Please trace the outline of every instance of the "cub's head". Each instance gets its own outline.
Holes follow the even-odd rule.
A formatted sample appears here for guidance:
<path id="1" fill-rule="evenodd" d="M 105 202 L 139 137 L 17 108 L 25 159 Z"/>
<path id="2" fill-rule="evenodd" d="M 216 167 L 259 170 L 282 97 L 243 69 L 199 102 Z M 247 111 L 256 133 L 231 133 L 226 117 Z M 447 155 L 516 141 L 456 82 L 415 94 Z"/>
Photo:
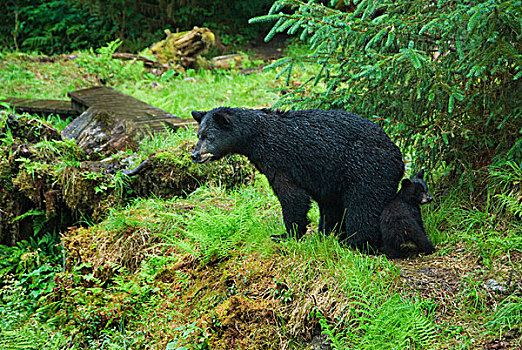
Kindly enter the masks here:
<path id="1" fill-rule="evenodd" d="M 403 194 L 403 196 L 408 202 L 418 204 L 420 205 L 429 203 L 434 199 L 428 191 L 427 185 L 423 178 L 424 176 L 424 170 L 422 170 L 410 179 L 404 179 L 401 184 L 401 191 Z"/>
<path id="2" fill-rule="evenodd" d="M 220 107 L 207 112 L 201 111 L 192 111 L 192 117 L 199 123 L 198 136 L 198 142 L 191 155 L 193 162 L 200 163 L 219 159 L 228 154 L 233 153 L 237 153 L 238 136 L 235 131 L 234 124 L 236 117 L 233 108 Z"/>

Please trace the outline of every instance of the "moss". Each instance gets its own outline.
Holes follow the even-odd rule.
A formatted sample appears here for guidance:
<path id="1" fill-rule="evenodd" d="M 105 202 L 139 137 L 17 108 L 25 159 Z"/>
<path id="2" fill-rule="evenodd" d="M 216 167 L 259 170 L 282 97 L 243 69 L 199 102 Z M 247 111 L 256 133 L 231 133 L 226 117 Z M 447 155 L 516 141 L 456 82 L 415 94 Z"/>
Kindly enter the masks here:
<path id="1" fill-rule="evenodd" d="M 190 153 L 186 152 L 178 152 L 170 150 L 166 150 L 155 154 L 154 157 L 157 161 L 163 165 L 169 165 L 173 163 L 185 168 L 189 168 L 192 162 L 191 160 Z M 185 150 L 185 147 L 181 146 L 184 150 Z"/>
<path id="2" fill-rule="evenodd" d="M 218 350 L 223 349 L 273 349 L 276 345 L 273 341 L 277 339 L 278 330 L 276 328 L 277 324 L 275 315 L 273 309 L 273 304 L 266 300 L 253 299 L 242 295 L 236 295 L 222 302 L 215 310 L 214 329 L 215 332 L 209 340 L 210 348 Z"/>
<path id="3" fill-rule="evenodd" d="M 39 209 L 43 208 L 45 204 L 44 201 L 44 194 L 52 183 L 52 180 L 48 180 L 50 166 L 47 164 L 36 162 L 31 162 L 22 166 L 16 177 L 13 180 L 13 184 L 16 188 L 24 193 L 31 200 L 38 205 Z"/>
<path id="4" fill-rule="evenodd" d="M 228 156 L 220 160 L 203 164 L 196 164 L 192 162 L 190 155 L 195 145 L 195 139 L 183 142 L 176 147 L 153 154 L 149 159 L 150 166 L 139 175 L 133 179 L 133 187 L 139 195 L 153 194 L 164 197 L 183 196 L 193 191 L 202 185 L 207 183 L 220 184 L 228 188 L 252 182 L 254 175 L 254 170 L 246 158 L 239 156 Z"/>
<path id="5" fill-rule="evenodd" d="M 271 349 L 279 347 L 280 319 L 276 313 L 280 306 L 280 301 L 274 298 L 271 292 L 276 286 L 274 281 L 275 273 L 274 266 L 277 266 L 277 262 L 255 255 L 250 256 L 240 255 L 228 260 L 204 264 L 192 261 L 189 265 L 185 264 L 176 266 L 178 269 L 182 266 L 190 280 L 182 295 L 186 296 L 181 304 L 189 305 L 189 313 L 186 317 L 186 323 L 193 322 L 206 332 L 208 336 L 208 345 L 210 349 Z M 196 339 L 185 339 L 189 345 Z"/>
<path id="6" fill-rule="evenodd" d="M 12 180 L 13 175 L 12 170 L 10 164 L 8 160 L 2 152 L 0 152 L 0 186 L 3 190 L 4 191 L 11 191 L 13 187 Z"/>
<path id="7" fill-rule="evenodd" d="M 61 139 L 60 133 L 52 126 L 40 120 L 27 115 L 21 116 L 10 114 L 5 117 L 5 125 L 0 130 L 2 134 L 5 132 L 4 128 L 7 127 L 13 138 L 26 142 L 33 143 L 43 139 L 52 140 L 57 140 Z"/>
<path id="8" fill-rule="evenodd" d="M 123 204 L 132 196 L 148 196 L 152 194 L 168 197 L 187 195 L 205 183 L 220 183 L 227 187 L 231 187 L 249 182 L 253 177 L 253 169 L 243 157 L 229 157 L 219 161 L 201 165 L 192 163 L 190 156 L 195 141 L 182 142 L 179 146 L 152 155 L 149 160 L 150 165 L 131 180 L 117 171 L 120 165 L 116 157 L 110 157 L 101 161 L 92 161 L 76 143 L 70 140 L 53 139 L 60 136 L 55 129 L 34 118 L 10 115 L 9 120 L 3 119 L 4 124 L 9 123 L 13 138 L 6 141 L 0 149 L 0 183 L 2 187 L 2 197 L 1 210 L 13 214 L 0 216 L 0 241 L 5 242 L 13 242 L 32 233 L 33 218 L 28 217 L 14 224 L 10 221 L 33 209 L 46 214 L 46 219 L 56 218 L 46 224 L 46 231 L 57 231 L 79 219 L 86 219 L 92 222 L 100 222 L 111 209 Z M 99 114 L 99 118 L 104 118 L 104 114 Z"/>
<path id="9" fill-rule="evenodd" d="M 167 63 L 176 70 L 182 71 L 186 68 L 204 68 L 197 66 L 197 61 L 202 62 L 200 55 L 214 45 L 215 41 L 215 35 L 207 28 L 202 28 L 194 27 L 193 31 L 188 31 L 176 33 L 172 33 L 166 29 L 167 38 L 152 45 L 151 51 L 159 62 L 163 63 Z"/>

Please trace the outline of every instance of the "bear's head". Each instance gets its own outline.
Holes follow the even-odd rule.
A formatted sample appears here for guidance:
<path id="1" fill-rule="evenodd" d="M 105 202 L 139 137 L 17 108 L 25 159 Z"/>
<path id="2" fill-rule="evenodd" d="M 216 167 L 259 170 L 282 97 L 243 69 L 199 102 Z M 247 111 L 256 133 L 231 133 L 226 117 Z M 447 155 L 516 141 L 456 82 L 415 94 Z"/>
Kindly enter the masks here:
<path id="1" fill-rule="evenodd" d="M 192 116 L 199 123 L 198 136 L 198 142 L 191 155 L 193 161 L 197 163 L 205 163 L 205 162 L 219 159 L 228 154 L 237 153 L 237 146 L 240 136 L 234 126 L 237 118 L 236 114 L 232 108 L 220 107 L 207 112 L 201 111 L 192 111 Z"/>
<path id="2" fill-rule="evenodd" d="M 420 205 L 429 203 L 434 199 L 428 191 L 427 185 L 423 178 L 424 176 L 424 170 L 422 170 L 411 178 L 402 180 L 401 187 L 401 191 L 404 199 L 408 202 Z"/>

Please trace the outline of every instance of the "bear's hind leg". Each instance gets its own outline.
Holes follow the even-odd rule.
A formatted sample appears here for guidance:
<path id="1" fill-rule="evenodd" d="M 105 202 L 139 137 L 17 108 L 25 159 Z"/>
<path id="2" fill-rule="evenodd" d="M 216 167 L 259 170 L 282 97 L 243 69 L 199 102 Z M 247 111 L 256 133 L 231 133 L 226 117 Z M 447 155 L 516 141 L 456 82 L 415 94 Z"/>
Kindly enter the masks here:
<path id="1" fill-rule="evenodd" d="M 382 234 L 382 245 L 379 250 L 383 253 L 389 258 L 403 258 L 404 254 L 403 249 L 400 248 L 406 243 L 404 233 L 400 229 L 388 228 L 381 226 Z"/>
<path id="2" fill-rule="evenodd" d="M 389 258 L 401 258 L 404 256 L 403 255 L 400 249 L 396 249 L 393 245 L 389 245 L 385 244 L 381 249 L 382 253 L 383 253 Z"/>
<path id="3" fill-rule="evenodd" d="M 348 197 L 344 204 L 346 211 L 344 220 L 346 231 L 341 233 L 340 238 L 341 241 L 350 246 L 369 253 L 375 251 L 381 244 L 381 235 L 379 225 L 379 215 L 382 210 L 381 208 L 371 208 L 367 203 L 372 203 L 371 198 L 366 198 L 359 196 L 360 202 Z"/>
<path id="4" fill-rule="evenodd" d="M 417 246 L 418 252 L 421 253 L 431 254 L 435 252 L 435 248 L 432 243 L 427 236 L 425 230 L 417 225 L 417 229 L 414 231 L 413 237 L 412 239 Z"/>

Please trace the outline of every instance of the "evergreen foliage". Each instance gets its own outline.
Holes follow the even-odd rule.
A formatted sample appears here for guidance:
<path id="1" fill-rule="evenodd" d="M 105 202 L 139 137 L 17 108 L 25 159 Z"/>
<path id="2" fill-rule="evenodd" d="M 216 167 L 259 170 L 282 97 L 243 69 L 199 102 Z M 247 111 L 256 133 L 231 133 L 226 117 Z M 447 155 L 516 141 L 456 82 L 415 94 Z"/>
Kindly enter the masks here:
<path id="1" fill-rule="evenodd" d="M 279 31 L 297 35 L 311 44 L 311 53 L 297 58 L 286 58 L 273 64 L 290 81 L 295 66 L 318 65 L 316 74 L 303 84 L 291 84 L 278 105 L 296 108 L 338 108 L 352 111 L 387 125 L 395 140 L 402 142 L 403 149 L 417 151 L 415 165 L 446 166 L 450 181 L 472 180 L 474 172 L 484 166 L 510 160 L 520 163 L 522 159 L 522 106 L 520 102 L 522 98 L 522 1 L 478 1 L 442 0 L 430 2 L 420 0 L 328 1 L 330 7 L 318 1 L 277 0 L 268 15 L 255 18 L 250 22 L 276 21 L 266 40 Z"/>

